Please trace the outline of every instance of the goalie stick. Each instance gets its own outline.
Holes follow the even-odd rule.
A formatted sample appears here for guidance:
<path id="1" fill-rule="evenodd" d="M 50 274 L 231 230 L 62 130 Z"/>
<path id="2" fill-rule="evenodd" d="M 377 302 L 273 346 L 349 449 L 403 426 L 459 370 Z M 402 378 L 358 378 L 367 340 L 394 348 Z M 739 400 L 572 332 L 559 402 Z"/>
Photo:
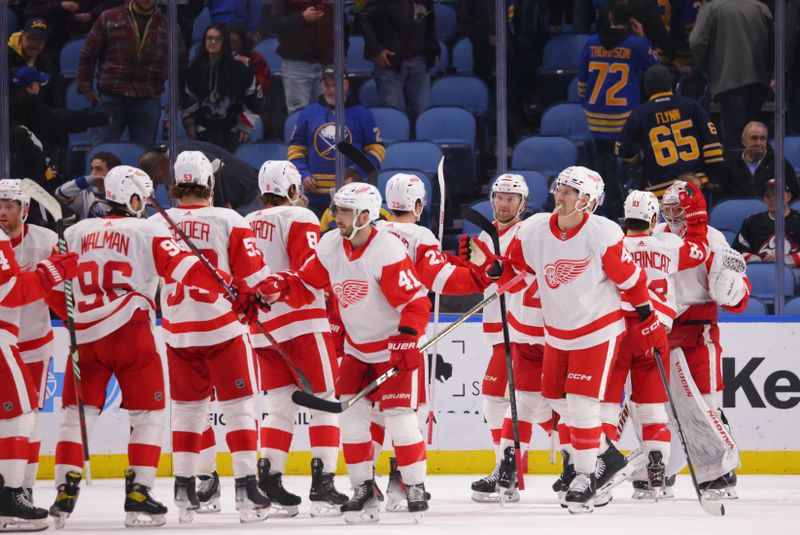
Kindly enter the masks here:
<path id="1" fill-rule="evenodd" d="M 79 422 L 83 452 L 85 477 L 88 485 L 92 484 L 92 480 L 89 447 L 84 398 L 82 392 L 82 382 L 80 370 L 80 362 L 77 339 L 74 321 L 74 297 L 71 280 L 65 280 L 64 285 L 67 316 L 67 325 L 70 341 L 71 351 L 70 355 L 74 379 L 74 385 L 78 406 Z M 75 222 L 75 215 L 64 219 L 61 205 L 53 196 L 33 180 L 26 178 L 21 180 L 21 188 L 29 197 L 37 201 L 41 207 L 51 214 L 56 221 L 59 253 L 64 255 L 67 251 L 64 234 L 66 226 Z"/>
<path id="2" fill-rule="evenodd" d="M 521 453 L 518 416 L 510 339 L 507 317 L 507 309 L 505 296 L 500 294 L 500 304 L 501 318 L 509 394 L 509 398 L 511 414 L 518 482 L 520 491 L 525 489 Z M 500 255 L 499 235 L 497 230 L 491 222 L 481 214 L 468 207 L 462 211 L 463 217 L 477 226 L 490 236 L 496 254 Z M 502 497 L 506 493 L 501 493 Z"/>
<path id="3" fill-rule="evenodd" d="M 298 405 L 308 408 L 331 413 L 342 413 L 361 399 L 375 390 L 387 380 L 396 375 L 399 371 L 395 366 L 373 381 L 352 397 L 344 401 L 338 402 L 326 400 L 304 391 L 295 391 L 292 395 L 293 401 Z M 499 287 L 495 292 L 478 303 L 452 323 L 436 334 L 419 348 L 419 352 L 424 352 L 446 336 L 480 310 L 499 297 L 506 291 L 524 278 L 524 273 L 520 273 L 505 284 Z"/>
<path id="4" fill-rule="evenodd" d="M 428 433 L 427 442 L 429 446 L 433 443 L 433 429 L 435 421 L 435 394 L 436 376 L 438 357 L 436 344 L 434 344 L 431 350 L 433 355 L 429 380 L 429 396 Z M 444 224 L 445 194 L 444 163 L 444 155 L 438 164 L 437 175 L 440 197 L 438 239 L 439 249 L 441 252 L 442 246 Z M 441 295 L 438 291 L 434 296 L 434 331 L 438 333 L 439 327 L 439 316 Z"/>
<path id="5" fill-rule="evenodd" d="M 342 141 L 336 144 L 336 150 L 343 155 L 367 174 L 366 181 L 370 184 L 377 185 L 378 168 L 373 163 L 362 151 L 347 141 Z"/>
<path id="6" fill-rule="evenodd" d="M 190 249 L 192 253 L 196 256 L 218 281 L 223 288 L 226 294 L 231 300 L 235 300 L 236 294 L 233 289 L 204 255 L 186 234 L 183 230 L 156 200 L 152 195 L 147 199 L 173 230 Z M 296 375 L 298 379 L 300 387 L 304 390 L 309 391 L 313 390 L 310 382 L 303 372 L 294 364 L 275 339 L 264 327 L 258 320 L 255 323 L 260 332 L 266 337 L 276 352 L 287 365 Z M 269 309 L 269 307 L 260 297 L 257 297 L 259 306 Z M 142 186 L 141 190 L 146 191 Z"/>
<path id="7" fill-rule="evenodd" d="M 668 379 L 662 361 L 660 351 L 654 347 L 653 351 L 663 386 L 666 391 L 670 407 L 678 432 L 680 440 L 687 462 L 695 491 L 699 502 L 704 511 L 714 516 L 724 516 L 725 512 L 724 504 L 713 502 L 704 497 L 699 487 L 694 467 L 675 405 L 672 392 L 670 388 Z"/>

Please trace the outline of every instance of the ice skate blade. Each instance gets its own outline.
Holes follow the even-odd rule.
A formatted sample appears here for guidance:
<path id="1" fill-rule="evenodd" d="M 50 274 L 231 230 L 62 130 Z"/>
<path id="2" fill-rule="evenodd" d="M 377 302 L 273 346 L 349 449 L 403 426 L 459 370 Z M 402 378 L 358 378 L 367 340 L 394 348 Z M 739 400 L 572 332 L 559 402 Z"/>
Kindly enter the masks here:
<path id="1" fill-rule="evenodd" d="M 738 498 L 735 488 L 727 488 L 723 489 L 706 489 L 702 491 L 703 498 L 707 500 L 715 501 L 722 500 L 734 500 Z"/>
<path id="2" fill-rule="evenodd" d="M 473 491 L 471 498 L 474 501 L 480 503 L 498 503 L 500 500 L 500 496 L 495 492 L 489 493 L 478 491 Z"/>
<path id="3" fill-rule="evenodd" d="M 151 515 L 141 512 L 126 512 L 125 526 L 131 528 L 150 528 L 163 526 L 166 522 L 166 514 L 160 514 Z"/>
<path id="4" fill-rule="evenodd" d="M 193 521 L 196 510 L 185 507 L 178 506 L 179 520 L 179 524 L 187 524 Z"/>
<path id="5" fill-rule="evenodd" d="M 277 502 L 272 502 L 270 510 L 269 516 L 273 518 L 289 518 L 297 516 L 299 513 L 299 506 L 286 506 L 275 503 Z"/>
<path id="6" fill-rule="evenodd" d="M 313 518 L 329 518 L 338 517 L 342 515 L 339 505 L 327 502 L 319 501 L 311 501 L 310 516 Z"/>
<path id="7" fill-rule="evenodd" d="M 520 495 L 517 489 L 510 490 L 502 487 L 498 487 L 497 493 L 499 502 L 502 507 L 506 503 L 516 503 L 520 501 Z"/>
<path id="8" fill-rule="evenodd" d="M 413 513 L 413 519 L 415 524 L 419 524 L 423 521 L 424 517 L 424 512 L 415 512 L 417 513 Z"/>
<path id="9" fill-rule="evenodd" d="M 594 496 L 594 507 L 603 507 L 607 505 L 613 500 L 613 496 L 609 493 L 602 496 Z"/>
<path id="10" fill-rule="evenodd" d="M 637 489 L 633 491 L 632 499 L 636 500 L 657 502 L 658 501 L 672 499 L 674 498 L 674 493 L 670 487 L 666 487 L 665 490 L 660 491 L 657 498 L 653 490 L 647 490 Z"/>
<path id="11" fill-rule="evenodd" d="M 567 502 L 567 508 L 570 514 L 584 514 L 593 512 L 594 508 L 594 504 L 591 500 L 585 503 L 573 502 Z"/>
<path id="12" fill-rule="evenodd" d="M 244 524 L 255 523 L 265 521 L 270 515 L 271 510 L 270 507 L 260 508 L 261 509 L 249 508 L 238 508 L 240 524 Z"/>
<path id="13" fill-rule="evenodd" d="M 16 517 L 0 516 L 0 531 L 19 532 L 36 532 L 48 529 L 49 525 L 47 518 L 39 519 L 24 519 Z"/>
<path id="14" fill-rule="evenodd" d="M 61 512 L 56 515 L 52 514 L 50 515 L 53 520 L 55 529 L 63 529 L 66 523 L 66 522 L 70 515 L 70 513 Z"/>
<path id="15" fill-rule="evenodd" d="M 377 506 L 366 508 L 360 511 L 347 511 L 343 513 L 344 519 L 346 523 L 351 524 L 378 523 L 380 519 L 379 508 Z"/>
<path id="16" fill-rule="evenodd" d="M 196 512 L 199 514 L 209 514 L 221 512 L 220 499 L 218 495 L 206 502 L 201 502 L 199 507 Z"/>
<path id="17" fill-rule="evenodd" d="M 404 500 L 400 500 L 389 498 L 385 507 L 385 511 L 389 513 L 399 513 L 408 512 L 407 502 Z"/>

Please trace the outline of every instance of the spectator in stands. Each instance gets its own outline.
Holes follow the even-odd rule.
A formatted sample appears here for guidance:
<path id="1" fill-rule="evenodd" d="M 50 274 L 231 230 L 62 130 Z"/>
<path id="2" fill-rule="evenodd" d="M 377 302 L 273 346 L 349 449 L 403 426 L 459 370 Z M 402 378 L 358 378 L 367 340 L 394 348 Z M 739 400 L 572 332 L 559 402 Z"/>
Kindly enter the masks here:
<path id="1" fill-rule="evenodd" d="M 671 63 L 676 57 L 675 43 L 669 31 L 665 25 L 665 20 L 662 16 L 662 8 L 658 0 L 629 0 L 632 15 L 631 22 L 631 29 L 638 35 L 647 37 L 656 48 L 661 60 Z M 608 14 L 610 7 L 610 2 L 605 2 L 598 11 L 598 31 L 608 25 Z M 669 14 L 665 19 L 669 22 Z M 684 68 L 682 65 L 680 70 Z"/>
<path id="2" fill-rule="evenodd" d="M 773 22 L 769 9 L 759 0 L 715 0 L 705 4 L 700 10 L 689 40 L 694 65 L 704 73 L 709 83 L 711 98 L 719 102 L 720 106 L 723 144 L 726 150 L 736 150 L 741 148 L 739 136 L 745 124 L 759 118 L 761 108 L 767 97 L 773 70 Z"/>
<path id="3" fill-rule="evenodd" d="M 164 83 L 167 77 L 168 49 L 168 19 L 156 6 L 156 0 L 131 0 L 124 5 L 103 12 L 92 27 L 80 56 L 77 77 L 77 89 L 93 107 L 112 116 L 113 120 L 107 127 L 95 131 L 94 143 L 120 141 L 124 131 L 128 128 L 130 140 L 147 148 L 154 147 L 161 111 L 160 97 L 164 90 Z M 97 73 L 98 97 L 94 87 L 95 69 Z M 179 53 L 182 59 L 186 55 L 182 47 Z"/>
<path id="4" fill-rule="evenodd" d="M 767 207 L 767 211 L 751 215 L 745 219 L 732 247 L 743 254 L 747 262 L 775 262 L 775 215 L 778 202 L 776 194 L 775 180 L 771 179 L 765 185 L 763 197 Z M 791 196 L 789 189 L 785 188 L 782 198 L 782 204 L 785 221 L 784 264 L 793 267 L 800 267 L 800 212 L 789 209 L 789 203 Z"/>
<path id="5" fill-rule="evenodd" d="M 44 51 L 48 38 L 49 27 L 46 21 L 40 18 L 26 20 L 23 30 L 13 33 L 8 39 L 9 57 L 9 73 L 13 73 L 18 69 L 26 66 L 34 68 L 38 72 L 46 74 L 53 80 L 57 80 L 59 72 L 58 66 Z M 59 98 L 55 83 L 43 89 L 41 97 L 49 106 L 58 106 Z"/>
<path id="6" fill-rule="evenodd" d="M 104 178 L 112 168 L 122 164 L 119 158 L 110 152 L 99 152 L 94 154 L 90 163 L 91 169 L 90 173 L 67 182 L 58 187 L 55 192 L 55 196 L 60 202 L 68 207 L 81 219 L 93 217 L 102 217 L 109 212 L 110 207 L 105 201 Z"/>
<path id="7" fill-rule="evenodd" d="M 40 99 L 40 87 L 48 85 L 50 79 L 47 74 L 37 72 L 34 68 L 26 66 L 18 69 L 12 75 L 11 86 L 9 122 L 13 124 L 27 127 L 38 139 L 42 146 L 44 155 L 49 164 L 50 170 L 47 175 L 49 185 L 47 189 L 52 192 L 56 187 L 55 179 L 61 166 L 68 133 L 85 132 L 88 128 L 109 124 L 110 117 L 101 111 L 85 110 L 70 110 L 63 108 L 50 108 Z"/>
<path id="8" fill-rule="evenodd" d="M 270 66 L 262 55 L 253 50 L 253 43 L 249 38 L 244 28 L 238 25 L 229 25 L 228 27 L 231 49 L 234 54 L 247 65 L 249 65 L 253 71 L 261 90 L 262 95 L 266 97 L 271 84 L 270 78 L 271 74 Z"/>
<path id="9" fill-rule="evenodd" d="M 319 216 L 330 203 L 330 192 L 336 187 L 335 164 L 336 156 L 335 141 L 335 121 L 334 112 L 336 87 L 333 67 L 328 67 L 323 72 L 323 94 L 317 102 L 304 109 L 300 114 L 292 135 L 288 149 L 288 158 L 297 168 L 303 178 L 303 189 L 309 200 L 309 208 Z M 381 140 L 380 131 L 370 110 L 358 103 L 354 97 L 348 94 L 345 104 L 345 112 L 346 140 L 366 153 L 367 157 L 378 167 L 384 156 L 385 150 Z M 349 83 L 344 79 L 344 87 L 347 94 Z"/>
<path id="10" fill-rule="evenodd" d="M 581 54 L 578 70 L 578 87 L 585 115 L 596 145 L 596 158 L 595 167 L 605 180 L 606 201 L 603 210 L 608 217 L 618 217 L 622 215 L 622 200 L 620 179 L 617 175 L 616 165 L 615 144 L 628 118 L 640 102 L 640 78 L 648 67 L 658 62 L 658 56 L 647 38 L 635 35 L 631 28 L 631 7 L 627 0 L 614 0 L 610 6 L 608 15 L 609 25 L 588 40 Z"/>
<path id="11" fill-rule="evenodd" d="M 260 42 L 261 38 L 259 31 L 262 15 L 262 0 L 208 0 L 208 6 L 212 22 L 216 24 L 234 24 L 246 27 L 247 35 L 254 43 Z"/>
<path id="12" fill-rule="evenodd" d="M 628 117 L 616 147 L 617 154 L 624 162 L 629 179 L 625 182 L 632 189 L 646 189 L 653 192 L 660 198 L 663 193 L 682 173 L 694 173 L 704 186 L 710 179 L 717 185 L 724 170 L 722 146 L 719 141 L 716 128 L 705 111 L 696 100 L 672 94 L 672 76 L 665 66 L 657 64 L 650 67 L 644 74 L 644 92 L 650 99 L 640 106 Z M 641 173 L 635 177 L 635 169 L 641 160 Z"/>
<path id="13" fill-rule="evenodd" d="M 429 106 L 430 96 L 430 77 L 429 70 L 435 66 L 441 53 L 436 35 L 433 0 L 369 0 L 357 17 L 365 39 L 364 58 L 376 64 L 375 75 L 380 105 L 406 110 L 411 117 L 415 117 Z"/>
<path id="14" fill-rule="evenodd" d="M 197 56 L 191 63 L 186 74 L 185 100 L 182 111 L 184 127 L 190 138 L 212 143 L 232 152 L 241 144 L 249 142 L 255 128 L 263 97 L 252 68 L 232 54 L 228 30 L 222 24 L 213 24 L 205 30 L 203 43 Z"/>
<path id="15" fill-rule="evenodd" d="M 768 142 L 768 132 L 766 126 L 762 123 L 754 121 L 747 124 L 742 132 L 741 141 L 744 149 L 726 159 L 720 197 L 758 197 L 764 190 L 765 184 L 775 176 L 775 157 L 772 149 Z M 800 188 L 795 171 L 790 162 L 784 158 L 785 174 L 785 183 L 788 187 L 794 200 L 800 194 Z"/>
<path id="16" fill-rule="evenodd" d="M 316 100 L 321 93 L 321 82 L 323 66 L 333 63 L 333 12 L 331 4 L 285 0 L 274 0 L 271 16 L 278 34 L 278 54 L 282 59 L 281 76 L 284 87 L 287 111 L 290 114 Z"/>
<path id="17" fill-rule="evenodd" d="M 48 49 L 57 55 L 65 43 L 75 38 L 82 37 L 88 33 L 95 21 L 103 11 L 120 5 L 123 0 L 70 0 L 66 1 L 52 0 L 28 0 L 24 11 L 25 19 L 38 18 L 46 20 L 51 29 L 47 44 Z"/>

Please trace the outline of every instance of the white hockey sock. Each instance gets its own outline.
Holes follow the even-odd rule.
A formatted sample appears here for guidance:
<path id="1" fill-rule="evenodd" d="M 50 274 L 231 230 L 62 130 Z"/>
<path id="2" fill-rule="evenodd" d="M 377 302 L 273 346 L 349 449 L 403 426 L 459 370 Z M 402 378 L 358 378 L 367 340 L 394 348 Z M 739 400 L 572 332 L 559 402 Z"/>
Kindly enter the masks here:
<path id="1" fill-rule="evenodd" d="M 646 453 L 653 451 L 660 451 L 662 454 L 662 459 L 665 465 L 669 462 L 670 452 L 671 433 L 667 424 L 668 419 L 665 404 L 661 403 L 652 403 L 650 404 L 636 404 L 636 410 L 637 418 L 641 424 L 642 428 L 642 435 L 643 447 Z"/>
<path id="2" fill-rule="evenodd" d="M 365 399 L 361 399 L 340 415 L 341 436 L 344 456 L 352 486 L 357 486 L 373 478 L 373 447 L 372 436 L 370 432 L 372 404 Z M 340 401 L 346 401 L 350 396 L 342 396 Z"/>
<path id="3" fill-rule="evenodd" d="M 6 487 L 14 488 L 22 487 L 29 454 L 29 437 L 35 425 L 35 417 L 33 412 L 28 412 L 14 418 L 0 420 L 0 472 L 5 482 Z"/>
<path id="4" fill-rule="evenodd" d="M 232 459 L 234 477 L 239 478 L 256 474 L 257 450 L 258 437 L 257 437 L 255 404 L 253 395 L 226 401 L 219 401 L 219 405 L 224 415 L 226 423 L 226 440 Z"/>
<path id="5" fill-rule="evenodd" d="M 296 389 L 294 384 L 269 391 L 263 395 L 265 411 L 267 414 L 263 420 L 260 431 L 261 435 L 261 456 L 267 458 L 270 462 L 271 471 L 284 473 L 291 444 L 293 438 L 294 422 L 297 412 L 297 407 L 290 397 Z"/>
<path id="6" fill-rule="evenodd" d="M 567 402 L 569 417 L 571 424 L 571 441 L 574 452 L 573 458 L 576 472 L 585 474 L 594 473 L 602 433 L 600 415 L 600 400 L 593 398 L 572 394 L 567 394 Z"/>
<path id="7" fill-rule="evenodd" d="M 309 436 L 312 458 L 318 458 L 322 460 L 323 464 L 323 472 L 330 473 L 335 473 L 337 465 L 340 440 L 340 432 L 338 415 L 321 411 L 310 410 L 311 419 L 309 427 Z M 332 391 L 316 394 L 323 399 L 331 400 L 335 400 L 335 393 Z"/>
<path id="8" fill-rule="evenodd" d="M 166 411 L 162 410 L 129 410 L 129 418 L 132 431 L 129 440 L 128 451 L 129 465 L 136 475 L 134 481 L 151 489 L 154 483 L 161 451 Z"/>
<path id="9" fill-rule="evenodd" d="M 380 411 L 378 406 L 373 406 L 370 413 L 370 417 L 371 421 L 370 426 L 370 433 L 373 445 L 373 466 L 376 466 L 382 452 L 385 441 L 386 430 L 385 417 L 384 413 Z"/>
<path id="10" fill-rule="evenodd" d="M 201 437 L 200 450 L 198 457 L 198 462 L 197 473 L 209 475 L 216 470 L 216 439 L 209 415 L 206 413 L 204 427 Z"/>
<path id="11" fill-rule="evenodd" d="M 55 457 L 55 486 L 66 482 L 66 473 L 70 471 L 82 472 L 84 461 L 78 407 L 72 405 L 64 408 L 61 421 L 59 426 Z M 87 435 L 91 436 L 91 432 L 99 415 L 99 408 L 86 405 L 85 411 Z"/>
<path id="12" fill-rule="evenodd" d="M 171 425 L 172 429 L 172 445 L 173 475 L 183 477 L 191 477 L 198 474 L 199 456 L 202 440 L 202 434 L 207 423 L 207 418 L 210 402 L 209 397 L 202 401 L 186 402 L 173 401 Z"/>
<path id="13" fill-rule="evenodd" d="M 41 442 L 41 438 L 38 424 L 39 420 L 39 409 L 34 409 L 32 412 L 35 418 L 33 427 L 29 439 L 29 454 L 25 474 L 23 486 L 26 488 L 33 488 L 38 471 L 39 461 L 39 455 Z"/>
<path id="14" fill-rule="evenodd" d="M 505 413 L 509 406 L 509 402 L 507 398 L 483 395 L 483 408 L 484 416 L 489 426 L 494 446 L 496 461 L 499 464 L 503 457 L 503 453 L 500 448 L 500 444 L 503 421 L 505 417 Z"/>
<path id="15" fill-rule="evenodd" d="M 412 409 L 395 408 L 384 411 L 386 427 L 392 438 L 399 470 L 401 474 L 403 482 L 408 485 L 416 485 L 424 482 L 426 471 L 426 456 L 425 443 L 419 427 L 419 422 L 416 414 Z"/>

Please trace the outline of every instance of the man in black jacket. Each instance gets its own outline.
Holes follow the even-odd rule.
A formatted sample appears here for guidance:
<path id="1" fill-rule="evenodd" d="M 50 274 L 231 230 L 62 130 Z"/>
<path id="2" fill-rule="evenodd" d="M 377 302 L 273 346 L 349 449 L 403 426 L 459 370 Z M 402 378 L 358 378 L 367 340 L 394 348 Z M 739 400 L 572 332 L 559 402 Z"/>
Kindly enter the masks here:
<path id="1" fill-rule="evenodd" d="M 436 35 L 433 0 L 369 0 L 357 17 L 365 39 L 364 58 L 376 64 L 375 75 L 380 105 L 406 110 L 413 118 L 428 107 L 430 98 L 430 78 L 429 71 L 436 63 L 440 54 L 440 49 Z"/>
<path id="2" fill-rule="evenodd" d="M 782 199 L 778 200 L 775 189 L 775 179 L 767 181 L 764 193 L 764 200 L 767 206 L 767 211 L 750 215 L 743 223 L 737 237 L 733 242 L 732 247 L 743 254 L 747 262 L 775 262 L 775 218 L 776 208 L 780 204 L 783 210 L 785 223 L 784 258 L 783 263 L 791 267 L 800 267 L 800 213 L 789 208 L 789 190 L 785 189 Z"/>
<path id="3" fill-rule="evenodd" d="M 761 195 L 765 188 L 767 181 L 775 177 L 775 162 L 774 154 L 768 142 L 768 130 L 763 123 L 754 121 L 748 123 L 745 127 L 742 134 L 742 143 L 744 149 L 725 161 L 725 171 L 719 197 L 757 197 Z M 788 160 L 784 160 L 785 170 L 785 183 L 791 193 L 792 200 L 797 198 L 800 193 L 800 189 L 795 171 Z"/>
<path id="4" fill-rule="evenodd" d="M 35 68 L 39 73 L 46 73 L 53 81 L 57 80 L 60 71 L 56 62 L 52 60 L 44 50 L 48 40 L 49 27 L 47 21 L 38 17 L 27 20 L 22 30 L 11 34 L 8 41 L 8 63 L 9 73 L 13 74 L 17 69 L 27 66 Z M 56 83 L 42 88 L 41 98 L 50 106 L 57 106 L 60 102 Z"/>

